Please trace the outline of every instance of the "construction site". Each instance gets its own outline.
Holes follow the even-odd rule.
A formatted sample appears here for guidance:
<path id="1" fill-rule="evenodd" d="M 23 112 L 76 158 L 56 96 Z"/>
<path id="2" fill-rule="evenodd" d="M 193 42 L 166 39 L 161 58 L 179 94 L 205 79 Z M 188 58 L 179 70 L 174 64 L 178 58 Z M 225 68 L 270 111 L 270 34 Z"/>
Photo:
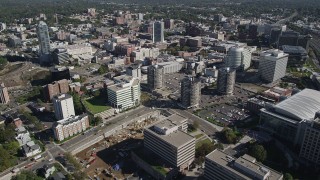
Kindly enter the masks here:
<path id="1" fill-rule="evenodd" d="M 138 148 L 143 146 L 143 131 L 144 127 L 158 120 L 156 119 L 148 119 L 141 122 L 136 122 L 129 124 L 126 128 L 119 131 L 101 141 L 86 149 L 77 154 L 76 158 L 83 168 L 84 172 L 92 179 L 123 179 L 133 177 L 138 174 L 139 169 L 135 163 L 131 160 L 130 155 L 131 151 Z"/>

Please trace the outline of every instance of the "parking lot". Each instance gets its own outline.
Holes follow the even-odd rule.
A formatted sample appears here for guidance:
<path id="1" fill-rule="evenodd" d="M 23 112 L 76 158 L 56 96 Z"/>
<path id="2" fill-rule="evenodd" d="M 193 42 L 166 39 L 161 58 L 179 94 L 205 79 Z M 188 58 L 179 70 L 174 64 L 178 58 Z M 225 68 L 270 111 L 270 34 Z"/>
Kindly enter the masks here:
<path id="1" fill-rule="evenodd" d="M 254 95 L 254 94 L 245 90 L 235 87 L 233 96 L 226 96 L 218 94 L 215 89 L 211 89 L 203 88 L 201 94 L 201 99 L 199 109 L 195 111 L 193 110 L 188 110 L 198 116 L 209 121 L 218 121 L 224 125 L 227 125 L 236 121 L 245 119 L 249 117 L 248 111 L 244 109 L 244 104 L 250 96 Z"/>

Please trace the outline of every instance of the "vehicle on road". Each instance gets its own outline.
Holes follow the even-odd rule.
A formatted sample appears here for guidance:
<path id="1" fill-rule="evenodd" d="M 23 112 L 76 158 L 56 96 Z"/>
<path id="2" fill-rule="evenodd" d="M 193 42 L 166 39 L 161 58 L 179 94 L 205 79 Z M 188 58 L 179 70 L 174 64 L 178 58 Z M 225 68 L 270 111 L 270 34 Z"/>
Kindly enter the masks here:
<path id="1" fill-rule="evenodd" d="M 32 160 L 35 161 L 41 158 L 42 156 L 43 155 L 38 155 L 34 157 L 33 156 Z"/>

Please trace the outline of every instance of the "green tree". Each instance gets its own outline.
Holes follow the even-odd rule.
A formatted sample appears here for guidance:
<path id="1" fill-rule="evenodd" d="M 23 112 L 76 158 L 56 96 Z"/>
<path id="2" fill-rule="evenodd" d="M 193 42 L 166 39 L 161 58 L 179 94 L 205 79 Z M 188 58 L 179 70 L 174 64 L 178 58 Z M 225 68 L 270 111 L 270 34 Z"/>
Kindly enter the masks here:
<path id="1" fill-rule="evenodd" d="M 0 57 L 0 70 L 3 70 L 7 64 L 8 62 L 6 58 L 2 57 Z"/>
<path id="2" fill-rule="evenodd" d="M 98 72 L 100 75 L 104 74 L 108 72 L 108 68 L 106 67 L 107 66 L 101 65 L 98 70 Z"/>
<path id="3" fill-rule="evenodd" d="M 196 150 L 195 156 L 198 157 L 203 157 L 205 156 L 211 152 L 215 149 L 214 146 L 214 144 L 212 143 L 204 143 L 200 145 Z"/>
<path id="4" fill-rule="evenodd" d="M 12 161 L 10 153 L 1 146 L 0 147 L 0 160 L 1 158 L 0 165 L 0 170 L 1 172 L 6 169 L 14 165 L 14 162 Z"/>
<path id="5" fill-rule="evenodd" d="M 81 102 L 81 98 L 80 98 L 79 94 L 75 93 L 71 93 L 71 94 L 73 98 L 75 113 L 78 115 L 83 113 L 84 112 L 84 108 Z"/>
<path id="6" fill-rule="evenodd" d="M 293 176 L 289 173 L 285 173 L 284 176 L 284 180 L 293 180 Z"/>
<path id="7" fill-rule="evenodd" d="M 12 180 L 40 180 L 44 179 L 38 176 L 34 173 L 31 171 L 23 171 L 21 172 L 17 175 L 13 177 L 12 176 Z"/>
<path id="8" fill-rule="evenodd" d="M 267 156 L 267 152 L 263 146 L 262 145 L 254 144 L 249 150 L 249 155 L 253 156 L 254 157 L 259 161 L 261 162 L 265 161 L 265 160 Z"/>
<path id="9" fill-rule="evenodd" d="M 7 152 L 13 155 L 17 154 L 18 151 L 20 147 L 18 141 L 11 141 L 11 142 L 4 144 L 3 145 L 4 149 L 8 151 Z"/>
<path id="10" fill-rule="evenodd" d="M 102 123 L 103 120 L 101 116 L 96 116 L 98 117 L 92 118 L 91 124 L 95 126 L 100 125 L 98 124 Z"/>
<path id="11" fill-rule="evenodd" d="M 233 130 L 229 128 L 224 128 L 226 129 L 223 129 L 222 133 L 222 137 L 226 142 L 230 144 L 233 143 L 233 144 L 237 142 L 237 138 L 238 139 L 236 134 Z"/>

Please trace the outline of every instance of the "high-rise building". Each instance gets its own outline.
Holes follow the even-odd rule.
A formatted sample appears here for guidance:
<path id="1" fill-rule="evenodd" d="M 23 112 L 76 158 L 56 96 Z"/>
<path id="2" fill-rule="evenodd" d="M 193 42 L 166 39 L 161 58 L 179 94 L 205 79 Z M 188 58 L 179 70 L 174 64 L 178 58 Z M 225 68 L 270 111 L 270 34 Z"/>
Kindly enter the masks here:
<path id="1" fill-rule="evenodd" d="M 40 21 L 37 28 L 37 32 L 39 43 L 39 49 L 40 63 L 50 63 L 50 40 L 49 36 L 48 27 L 46 23 L 42 21 Z"/>
<path id="2" fill-rule="evenodd" d="M 164 22 L 158 21 L 157 21 L 153 23 L 153 43 L 162 42 L 164 42 Z"/>
<path id="3" fill-rule="evenodd" d="M 232 95 L 233 93 L 235 82 L 236 74 L 236 70 L 228 67 L 223 67 L 225 68 L 220 68 L 218 71 L 217 85 L 217 89 L 219 93 L 226 95 Z"/>
<path id="4" fill-rule="evenodd" d="M 126 68 L 126 75 L 132 76 L 134 78 L 141 79 L 141 65 L 139 64 L 134 64 L 130 65 L 130 66 Z"/>
<path id="5" fill-rule="evenodd" d="M 201 83 L 199 79 L 194 77 L 188 76 L 181 81 L 181 104 L 184 108 L 197 107 L 199 104 L 201 96 Z"/>
<path id="6" fill-rule="evenodd" d="M 270 83 L 274 82 L 284 77 L 286 73 L 286 69 L 288 60 L 288 54 L 284 53 L 283 51 L 271 49 L 263 52 L 260 54 L 259 67 L 259 73 L 261 78 L 266 81 Z"/>
<path id="7" fill-rule="evenodd" d="M 68 80 L 64 79 L 63 80 L 55 81 L 53 83 L 45 85 L 43 90 L 44 92 L 44 96 L 47 101 L 51 101 L 53 97 L 54 96 L 62 93 L 66 93 L 69 92 Z"/>
<path id="8" fill-rule="evenodd" d="M 118 82 L 118 83 L 107 87 L 108 100 L 111 105 L 121 111 L 138 105 L 140 104 L 140 97 L 141 93 L 140 88 L 140 80 L 135 78 L 132 78 L 128 79 L 122 79 L 122 82 Z"/>
<path id="9" fill-rule="evenodd" d="M 152 65 L 148 67 L 148 71 L 147 78 L 148 85 L 151 90 L 159 89 L 163 87 L 164 85 L 164 70 L 163 66 L 156 65 Z"/>
<path id="10" fill-rule="evenodd" d="M 55 114 L 56 119 L 59 120 L 66 119 L 72 116 L 75 116 L 75 112 L 74 108 L 73 99 L 71 95 L 67 94 L 62 94 L 54 96 L 52 100 L 54 108 Z"/>
<path id="11" fill-rule="evenodd" d="M 205 159 L 204 178 L 208 180 L 218 179 L 229 180 L 237 179 L 238 180 L 246 180 L 250 179 L 261 180 L 282 180 L 284 175 L 256 161 L 256 159 L 246 154 L 238 158 L 232 157 L 220 150 L 216 149 L 207 155 Z"/>
<path id="12" fill-rule="evenodd" d="M 144 14 L 142 13 L 138 13 L 138 20 L 143 20 L 144 18 Z"/>
<path id="13" fill-rule="evenodd" d="M 245 70 L 249 68 L 251 64 L 252 53 L 254 49 L 255 48 L 247 47 L 239 47 L 235 46 L 230 48 L 225 59 L 225 66 L 228 67 L 236 69 Z"/>
<path id="14" fill-rule="evenodd" d="M 177 114 L 173 114 L 163 120 L 157 122 L 145 128 L 144 133 L 144 144 L 145 148 L 146 148 L 154 153 L 159 156 L 167 162 L 174 167 L 179 167 L 180 169 L 184 169 L 190 165 L 194 159 L 195 153 L 195 138 L 187 133 L 187 119 Z"/>
<path id="15" fill-rule="evenodd" d="M 174 20 L 172 19 L 165 19 L 164 22 L 164 28 L 167 29 L 173 29 L 174 27 Z"/>
<path id="16" fill-rule="evenodd" d="M 5 87 L 4 83 L 0 83 L 0 104 L 6 104 L 10 101 L 8 92 L 7 87 Z"/>
<path id="17" fill-rule="evenodd" d="M 68 118 L 57 121 L 53 127 L 54 135 L 56 140 L 61 141 L 67 138 L 82 132 L 86 130 L 90 127 L 88 114 L 87 116 L 86 114 L 79 116 L 72 116 Z"/>

